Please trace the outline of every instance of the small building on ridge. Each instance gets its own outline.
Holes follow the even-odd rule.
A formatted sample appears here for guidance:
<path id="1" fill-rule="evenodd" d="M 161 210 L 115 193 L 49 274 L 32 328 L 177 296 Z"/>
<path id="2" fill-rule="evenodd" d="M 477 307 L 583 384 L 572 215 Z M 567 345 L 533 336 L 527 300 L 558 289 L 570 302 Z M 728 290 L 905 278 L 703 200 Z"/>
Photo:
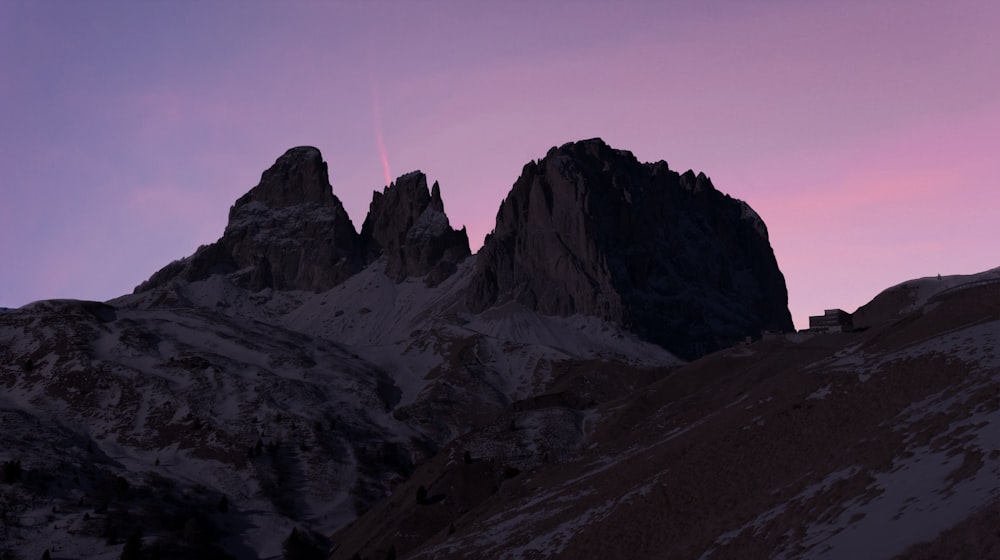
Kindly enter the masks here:
<path id="1" fill-rule="evenodd" d="M 825 310 L 824 315 L 809 317 L 809 331 L 818 332 L 849 332 L 853 330 L 853 326 L 852 315 L 840 309 L 833 309 L 831 310 Z"/>

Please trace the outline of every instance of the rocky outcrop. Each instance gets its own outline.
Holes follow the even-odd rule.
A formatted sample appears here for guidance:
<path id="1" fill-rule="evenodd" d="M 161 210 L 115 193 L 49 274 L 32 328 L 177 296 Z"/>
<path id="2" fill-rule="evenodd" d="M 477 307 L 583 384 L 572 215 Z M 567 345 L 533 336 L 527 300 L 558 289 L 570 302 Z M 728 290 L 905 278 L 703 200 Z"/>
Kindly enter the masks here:
<path id="1" fill-rule="evenodd" d="M 372 262 L 384 254 L 387 258 L 387 274 L 398 282 L 407 277 L 427 276 L 427 283 L 434 285 L 450 275 L 455 269 L 458 262 L 471 254 L 465 227 L 457 231 L 452 228 L 445 213 L 438 182 L 428 191 L 426 176 L 422 172 L 416 171 L 400 177 L 380 193 L 375 192 L 360 235 L 362 249 L 367 262 Z"/>
<path id="2" fill-rule="evenodd" d="M 170 264 L 135 289 L 137 293 L 152 289 L 178 277 L 187 281 L 196 281 L 218 273 L 229 274 L 238 285 L 254 291 L 266 288 L 320 291 L 331 288 L 359 270 L 358 235 L 342 204 L 332 192 L 325 163 L 318 149 L 311 147 L 297 147 L 289 150 L 262 174 L 260 183 L 237 201 L 231 209 L 225 233 L 216 243 L 199 248 L 191 257 Z"/>
<path id="3" fill-rule="evenodd" d="M 631 153 L 612 149 L 597 138 L 553 148 L 542 160 L 527 164 L 499 211 L 496 226 L 477 259 L 466 302 L 474 313 L 511 300 L 546 315 L 587 314 L 621 325 L 685 358 L 693 358 L 767 330 L 791 330 L 785 285 L 769 244 L 765 225 L 748 205 L 718 192 L 704 174 L 671 172 L 666 163 L 641 164 Z M 431 287 L 449 276 L 470 252 L 466 231 L 451 228 L 436 182 L 430 189 L 422 172 L 406 173 L 382 191 L 375 193 L 359 235 L 330 186 L 325 162 L 316 147 L 298 147 L 287 151 L 262 175 L 260 183 L 234 203 L 223 238 L 162 269 L 135 290 L 140 293 L 179 279 L 191 282 L 224 273 L 237 285 L 255 292 L 263 289 L 324 291 L 338 285 L 365 266 L 385 256 L 386 273 L 397 282 L 409 277 L 423 277 Z"/>
<path id="4" fill-rule="evenodd" d="M 189 282 L 201 280 L 215 274 L 227 274 L 237 285 L 252 291 L 265 289 L 323 291 L 338 285 L 365 266 L 385 255 L 387 259 L 387 274 L 398 282 L 407 277 L 425 276 L 428 285 L 434 285 L 450 275 L 461 260 L 471 254 L 465 229 L 453 230 L 445 214 L 438 183 L 429 191 L 425 175 L 418 171 L 404 175 L 382 192 L 376 192 L 359 236 L 341 202 L 332 192 L 325 163 L 318 149 L 311 147 L 291 148 L 262 174 L 260 183 L 236 201 L 230 210 L 228 224 L 222 237 L 215 243 L 199 248 L 194 255 L 167 265 L 135 289 L 136 294 L 167 284 L 176 278 Z"/>
<path id="5" fill-rule="evenodd" d="M 598 138 L 551 149 L 543 160 L 527 164 L 498 212 L 496 226 L 479 254 L 467 301 L 473 312 L 513 300 L 541 313 L 557 315 L 587 314 L 618 323 L 688 360 L 768 330 L 792 330 L 784 279 L 775 260 L 763 221 L 747 204 L 717 191 L 705 174 L 676 173 L 664 162 L 640 163 L 630 152 L 612 149 Z"/>

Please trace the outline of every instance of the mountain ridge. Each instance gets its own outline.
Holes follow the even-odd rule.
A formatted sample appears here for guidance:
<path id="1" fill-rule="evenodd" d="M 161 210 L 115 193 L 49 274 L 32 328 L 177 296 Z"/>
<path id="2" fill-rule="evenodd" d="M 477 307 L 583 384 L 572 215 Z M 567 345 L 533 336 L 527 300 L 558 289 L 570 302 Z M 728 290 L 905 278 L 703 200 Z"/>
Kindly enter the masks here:
<path id="1" fill-rule="evenodd" d="M 616 557 L 828 557 L 827 551 L 854 550 L 844 536 L 921 526 L 951 532 L 935 541 L 933 550 L 951 550 L 963 543 L 961 527 L 979 527 L 1000 504 L 984 485 L 996 477 L 1000 444 L 984 426 L 997 419 L 999 284 L 929 279 L 888 289 L 857 314 L 871 323 L 863 333 L 759 335 L 787 317 L 787 293 L 762 220 L 747 204 L 719 193 L 705 174 L 671 172 L 665 162 L 644 163 L 595 139 L 566 144 L 525 166 L 500 210 L 488 249 L 470 255 L 466 233 L 450 226 L 438 184 L 409 172 L 375 194 L 359 233 L 333 193 L 320 152 L 311 146 L 290 149 L 262 174 L 261 182 L 236 201 L 221 239 L 160 270 L 133 292 L 104 303 L 49 299 L 0 313 L 0 553 L 119 559 L 126 535 L 138 535 L 145 552 L 166 558 L 385 557 Z M 673 343 L 649 336 L 650 316 L 672 321 L 667 288 L 673 285 L 694 314 L 679 314 L 698 336 Z M 878 557 L 893 557 L 915 542 L 911 537 L 878 546 Z M 905 472 L 933 474 L 927 490 L 906 486 Z M 993 543 L 985 533 L 976 543 L 987 556 Z"/>
<path id="2" fill-rule="evenodd" d="M 766 226 L 748 204 L 719 193 L 705 174 L 672 172 L 664 161 L 642 165 L 629 151 L 613 149 L 598 138 L 555 146 L 541 159 L 527 164 L 497 213 L 497 224 L 476 256 L 476 266 L 465 303 L 474 314 L 511 300 L 543 314 L 566 316 L 580 313 L 621 325 L 688 360 L 767 331 L 794 330 L 787 307 L 787 289 L 769 243 Z M 223 238 L 185 259 L 169 264 L 136 288 L 135 293 L 145 292 L 179 278 L 188 281 L 202 280 L 214 274 L 233 275 L 235 283 L 256 292 L 264 289 L 324 291 L 335 287 L 384 256 L 388 259 L 386 272 L 397 281 L 420 275 L 431 287 L 449 277 L 471 253 L 466 232 L 451 228 L 437 181 L 428 189 L 426 176 L 418 170 L 403 175 L 374 195 L 359 233 L 332 191 L 321 152 L 312 146 L 288 149 L 262 176 L 260 183 L 234 203 Z"/>
<path id="3" fill-rule="evenodd" d="M 717 191 L 705 174 L 672 172 L 664 161 L 642 164 L 628 151 L 613 149 L 597 137 L 551 149 L 541 160 L 527 164 L 498 211 L 496 228 L 486 238 L 478 264 L 469 306 L 478 311 L 510 299 L 547 314 L 584 313 L 625 325 L 688 360 L 735 343 L 749 336 L 757 338 L 762 331 L 794 331 L 787 305 L 787 289 L 767 238 L 766 226 L 749 206 Z"/>

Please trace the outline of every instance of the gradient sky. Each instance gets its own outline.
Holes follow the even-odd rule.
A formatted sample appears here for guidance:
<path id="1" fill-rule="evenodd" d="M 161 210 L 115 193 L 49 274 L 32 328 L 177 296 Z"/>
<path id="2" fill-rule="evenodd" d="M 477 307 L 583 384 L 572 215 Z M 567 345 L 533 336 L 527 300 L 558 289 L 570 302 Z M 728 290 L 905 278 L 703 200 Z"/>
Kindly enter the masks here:
<path id="1" fill-rule="evenodd" d="M 998 205 L 1000 181 L 1000 6 L 995 2 L 841 1 L 613 2 L 234 2 L 38 1 L 0 0 L 0 306 L 16 307 L 37 299 L 63 297 L 103 300 L 127 293 L 161 266 L 221 237 L 229 208 L 289 146 L 315 145 L 328 161 L 333 188 L 359 229 L 374 190 L 385 186 L 380 141 L 394 177 L 418 168 L 439 184 L 452 225 L 467 225 L 474 251 L 492 228 L 497 208 L 525 164 L 564 142 L 598 136 L 644 161 L 666 160 L 673 169 L 704 171 L 721 191 L 746 201 L 763 217 L 787 284 L 794 321 L 802 329 L 808 316 L 836 306 L 851 311 L 890 285 L 915 277 L 976 272 L 1000 266 Z"/>

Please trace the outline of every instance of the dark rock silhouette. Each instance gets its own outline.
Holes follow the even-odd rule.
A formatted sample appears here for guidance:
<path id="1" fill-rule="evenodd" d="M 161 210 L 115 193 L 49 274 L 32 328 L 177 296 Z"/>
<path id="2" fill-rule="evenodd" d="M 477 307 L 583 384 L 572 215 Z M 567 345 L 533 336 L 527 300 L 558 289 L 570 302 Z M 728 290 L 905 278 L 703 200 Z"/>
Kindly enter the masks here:
<path id="1" fill-rule="evenodd" d="M 541 161 L 528 163 L 498 212 L 496 225 L 477 258 L 466 301 L 473 313 L 510 300 L 547 315 L 586 314 L 618 324 L 688 360 L 769 330 L 792 330 L 785 284 L 770 247 L 764 223 L 747 204 L 718 192 L 704 174 L 673 172 L 665 162 L 641 163 L 629 152 L 613 149 L 598 138 L 553 148 Z M 424 173 L 409 173 L 375 194 L 359 235 L 330 186 L 325 162 L 316 147 L 298 147 L 287 151 L 262 175 L 260 183 L 234 203 L 224 235 L 216 243 L 199 248 L 193 256 L 167 265 L 135 290 L 142 293 L 175 279 L 194 281 L 224 273 L 237 285 L 255 292 L 262 289 L 326 291 L 384 256 L 387 274 L 397 282 L 409 277 L 424 277 L 430 287 L 447 278 L 470 253 L 466 231 L 451 228 L 436 182 L 429 190 Z"/>
<path id="2" fill-rule="evenodd" d="M 562 146 L 527 166 L 499 211 L 496 227 L 478 256 L 456 266 L 468 253 L 467 235 L 450 228 L 439 193 L 419 172 L 405 175 L 376 196 L 359 235 L 331 191 L 324 162 L 315 148 L 290 149 L 234 207 L 222 238 L 158 272 L 138 293 L 108 301 L 44 300 L 0 313 L 0 488 L 1 556 L 37 557 L 38 542 L 59 542 L 60 557 L 91 557 L 102 541 L 126 542 L 121 556 L 136 555 L 144 533 L 157 536 L 146 556 L 384 558 L 495 558 L 514 555 L 553 558 L 770 558 L 820 553 L 835 557 L 909 558 L 1000 558 L 995 487 L 1000 362 L 995 355 L 1000 317 L 1000 268 L 973 275 L 914 279 L 887 289 L 853 314 L 858 330 L 778 336 L 687 364 L 680 361 L 767 329 L 790 328 L 785 289 L 762 221 L 750 207 L 717 191 L 704 174 L 672 172 L 664 162 L 646 164 L 595 139 Z M 887 530 L 906 538 L 868 539 Z"/>
<path id="3" fill-rule="evenodd" d="M 598 138 L 555 147 L 540 161 L 527 164 L 498 212 L 496 225 L 478 256 L 468 300 L 471 310 L 478 311 L 511 300 L 545 314 L 568 315 L 577 313 L 596 316 L 622 325 L 689 360 L 768 330 L 792 330 L 785 283 L 772 252 L 764 223 L 747 204 L 718 192 L 704 174 L 672 172 L 665 162 L 640 163 L 630 152 L 612 149 Z"/>
<path id="4" fill-rule="evenodd" d="M 410 276 L 427 276 L 427 284 L 433 285 L 448 277 L 459 262 L 470 254 L 466 231 L 452 229 L 447 218 L 437 183 L 428 191 L 426 177 L 420 172 L 405 174 L 381 193 L 376 192 L 360 235 L 356 231 L 340 200 L 332 193 L 326 165 L 319 150 L 313 147 L 297 147 L 289 150 L 262 174 L 260 183 L 236 201 L 231 209 L 224 235 L 217 242 L 200 248 L 190 257 L 169 264 L 135 289 L 136 293 L 152 290 L 177 278 L 190 282 L 202 280 L 214 274 L 226 274 L 239 286 L 255 292 L 262 289 L 324 291 L 338 285 L 384 254 L 388 257 L 387 273 L 398 281 Z"/>
<path id="5" fill-rule="evenodd" d="M 318 149 L 311 147 L 297 147 L 289 150 L 262 174 L 260 183 L 236 201 L 229 213 L 229 221 L 224 234 L 216 243 L 199 248 L 193 256 L 166 266 L 137 288 L 136 293 L 152 289 L 177 277 L 187 281 L 197 281 L 217 273 L 230 274 L 238 285 L 254 291 L 266 288 L 321 291 L 335 286 L 359 270 L 358 236 L 341 202 L 332 192 L 325 163 Z"/>
<path id="6" fill-rule="evenodd" d="M 436 284 L 454 272 L 455 265 L 471 254 L 465 228 L 457 231 L 451 227 L 445 212 L 438 183 L 434 183 L 432 189 L 428 191 L 426 176 L 418 170 L 400 177 L 381 192 L 374 192 L 369 212 L 362 227 L 360 236 L 367 263 L 384 254 L 388 259 L 387 274 L 398 281 L 410 276 L 422 276 L 430 274 L 426 279 L 430 285 Z"/>

